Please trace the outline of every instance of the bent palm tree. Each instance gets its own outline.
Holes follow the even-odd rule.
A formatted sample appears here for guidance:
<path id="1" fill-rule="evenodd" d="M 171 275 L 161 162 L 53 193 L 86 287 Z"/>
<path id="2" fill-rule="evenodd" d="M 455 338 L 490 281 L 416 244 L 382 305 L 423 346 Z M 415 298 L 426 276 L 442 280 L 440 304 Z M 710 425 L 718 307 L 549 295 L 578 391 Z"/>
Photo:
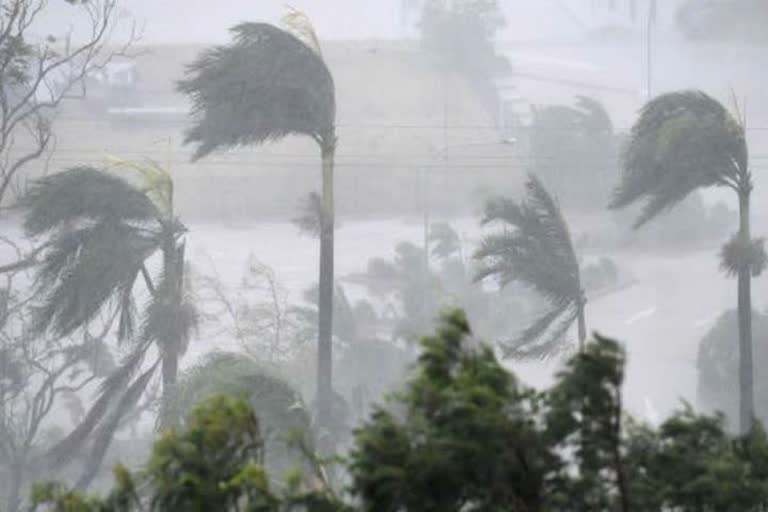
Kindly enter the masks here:
<path id="1" fill-rule="evenodd" d="M 499 232 L 485 236 L 475 254 L 481 266 L 474 279 L 479 280 L 489 277 L 495 277 L 503 287 L 515 280 L 531 288 L 542 296 L 550 305 L 549 310 L 536 320 L 503 348 L 509 357 L 545 357 L 559 348 L 568 329 L 577 320 L 579 347 L 582 351 L 586 336 L 585 306 L 587 301 L 581 283 L 579 266 L 568 227 L 557 203 L 535 176 L 531 174 L 526 184 L 526 195 L 524 200 L 518 203 L 508 199 L 497 199 L 489 201 L 482 221 L 483 225 L 498 225 L 502 228 Z"/>
<path id="2" fill-rule="evenodd" d="M 740 369 L 740 428 L 743 433 L 751 428 L 754 415 L 754 405 L 751 318 L 751 277 L 759 275 L 765 266 L 765 256 L 762 240 L 752 240 L 750 235 L 749 204 L 753 185 L 748 165 L 748 151 L 742 122 L 734 117 L 716 100 L 699 91 L 682 91 L 659 96 L 644 106 L 638 120 L 632 128 L 630 139 L 623 158 L 623 174 L 610 208 L 621 208 L 644 200 L 644 205 L 634 227 L 641 226 L 661 213 L 670 209 L 698 188 L 717 186 L 730 188 L 738 195 L 740 224 L 738 233 L 725 245 L 721 254 L 723 267 L 729 274 L 738 276 L 738 298 Z"/>
<path id="3" fill-rule="evenodd" d="M 23 201 L 26 233 L 32 237 L 47 237 L 47 248 L 37 269 L 37 293 L 41 301 L 35 315 L 35 329 L 63 337 L 94 322 L 103 322 L 105 315 L 109 324 L 116 319 L 118 340 L 134 343 L 124 361 L 102 384 L 100 395 L 80 425 L 48 454 L 54 466 L 64 465 L 88 440 L 93 439 L 89 462 L 79 484 L 86 487 L 93 477 L 123 417 L 139 401 L 157 368 L 162 367 L 165 400 L 170 399 L 175 384 L 178 359 L 185 349 L 195 317 L 193 308 L 183 298 L 184 243 L 180 239 L 185 229 L 172 214 L 172 199 L 170 186 L 142 191 L 122 179 L 91 167 L 78 167 L 45 178 L 35 183 Z M 144 308 L 142 325 L 136 329 L 137 313 L 135 290 L 139 276 L 143 278 L 152 298 Z M 163 267 L 158 283 L 154 283 L 145 263 L 156 252 L 162 253 Z M 160 359 L 137 377 L 148 350 L 154 344 L 160 351 Z M 149 197 L 156 192 L 166 199 L 156 203 Z"/>
<path id="4" fill-rule="evenodd" d="M 317 398 L 318 402 L 318 421 L 321 426 L 328 425 L 331 404 L 334 247 L 333 169 L 336 143 L 335 126 L 335 89 L 332 76 L 323 59 L 317 39 L 308 21 L 301 13 L 294 11 L 285 19 L 293 34 L 265 23 L 244 23 L 232 28 L 234 41 L 226 46 L 219 46 L 206 50 L 187 69 L 186 78 L 179 83 L 179 90 L 192 99 L 194 124 L 187 132 L 185 142 L 197 145 L 193 159 L 199 159 L 218 149 L 262 144 L 294 134 L 311 137 L 320 147 L 322 162 L 322 214 L 320 237 Z"/>

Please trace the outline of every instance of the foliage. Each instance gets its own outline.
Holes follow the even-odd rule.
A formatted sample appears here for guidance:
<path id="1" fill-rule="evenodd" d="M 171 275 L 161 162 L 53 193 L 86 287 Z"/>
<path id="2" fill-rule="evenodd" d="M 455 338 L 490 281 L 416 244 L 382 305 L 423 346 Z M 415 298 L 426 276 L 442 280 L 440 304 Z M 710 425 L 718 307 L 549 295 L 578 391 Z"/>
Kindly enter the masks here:
<path id="1" fill-rule="evenodd" d="M 475 279 L 495 278 L 502 287 L 517 280 L 540 294 L 549 304 L 550 308 L 504 347 L 505 353 L 512 357 L 541 357 L 552 353 L 562 347 L 564 337 L 567 331 L 583 312 L 585 298 L 581 283 L 579 264 L 573 246 L 568 227 L 558 204 L 535 176 L 531 175 L 526 184 L 526 197 L 520 204 L 508 199 L 494 199 L 487 204 L 483 224 L 499 226 L 497 231 L 484 237 L 474 257 L 482 263 Z"/>
<path id="2" fill-rule="evenodd" d="M 201 158 L 218 149 L 264 143 L 282 138 L 290 134 L 307 135 L 322 144 L 335 144 L 332 133 L 335 120 L 335 104 L 333 79 L 321 56 L 297 37 L 290 33 L 265 23 L 243 23 L 231 29 L 233 40 L 231 44 L 206 50 L 187 68 L 186 77 L 178 85 L 179 90 L 192 99 L 194 126 L 187 131 L 185 142 L 197 145 L 194 158 Z"/>
<path id="3" fill-rule="evenodd" d="M 88 486 L 122 420 L 139 403 L 156 370 L 162 368 L 165 398 L 171 397 L 179 358 L 186 350 L 188 341 L 196 322 L 196 311 L 185 295 L 183 235 L 187 229 L 174 217 L 170 179 L 165 171 L 155 167 L 149 176 L 164 175 L 166 180 L 151 180 L 144 174 L 148 186 L 141 190 L 120 177 L 91 167 L 78 167 L 46 177 L 36 182 L 22 201 L 28 237 L 45 237 L 40 264 L 36 266 L 35 295 L 39 304 L 35 312 L 34 335 L 66 336 L 94 324 L 108 333 L 115 322 L 118 341 L 131 341 L 127 355 L 101 383 L 98 397 L 79 425 L 46 455 L 55 468 L 66 464 L 86 443 L 91 445 L 87 465 L 78 485 Z M 144 265 L 155 252 L 162 256 L 162 270 L 155 283 Z M 140 275 L 150 296 L 140 315 L 135 300 Z M 151 346 L 158 348 L 159 360 L 144 370 L 142 365 Z"/>
<path id="4" fill-rule="evenodd" d="M 577 510 L 629 510 L 629 498 L 622 452 L 622 411 L 621 388 L 623 382 L 625 354 L 622 348 L 614 341 L 597 336 L 594 343 L 589 344 L 586 349 L 569 360 L 564 369 L 559 372 L 556 383 L 546 394 L 545 424 L 548 442 L 567 453 L 571 453 L 579 474 L 574 478 L 569 478 L 562 473 L 557 475 L 550 501 L 562 507 L 573 507 Z"/>
<path id="5" fill-rule="evenodd" d="M 556 194 L 565 205 L 586 209 L 602 208 L 610 197 L 610 182 L 615 172 L 618 143 L 610 117 L 601 102 L 588 97 L 578 95 L 574 106 L 558 105 L 535 108 L 530 128 L 530 148 L 533 172 Z"/>
<path id="6" fill-rule="evenodd" d="M 738 214 L 722 200 L 711 205 L 704 203 L 701 193 L 693 192 L 664 216 L 664 222 L 645 224 L 641 230 L 632 229 L 641 205 L 634 205 L 615 212 L 614 219 L 619 231 L 619 242 L 624 245 L 647 248 L 674 249 L 708 246 L 730 236 L 738 222 Z"/>
<path id="7" fill-rule="evenodd" d="M 41 161 L 43 169 L 47 168 L 46 157 L 52 154 L 55 144 L 54 123 L 63 106 L 70 100 L 83 99 L 87 95 L 86 82 L 92 74 L 101 70 L 117 57 L 128 55 L 130 48 L 137 39 L 134 29 L 122 44 L 112 38 L 115 30 L 122 27 L 119 0 L 67 1 L 73 5 L 65 10 L 73 19 L 84 18 L 78 25 L 54 24 L 56 32 L 51 32 L 50 13 L 53 8 L 48 2 L 37 0 L 6 0 L 0 6 L 0 104 L 0 204 L 5 207 L 10 199 L 17 199 L 26 192 L 27 180 L 26 172 L 32 162 Z M 25 140 L 23 146 L 17 143 L 20 139 Z"/>
<path id="8" fill-rule="evenodd" d="M 178 83 L 178 90 L 189 97 L 192 103 L 193 126 L 186 132 L 185 143 L 196 145 L 193 159 L 199 159 L 215 151 L 279 140 L 289 135 L 310 136 L 318 145 L 321 152 L 323 185 L 320 230 L 320 261 L 317 369 L 317 409 L 321 424 L 331 422 L 333 398 L 332 379 L 333 358 L 332 354 L 334 273 L 334 225 L 333 176 L 336 141 L 335 127 L 336 117 L 335 85 L 331 73 L 323 59 L 318 39 L 308 18 L 299 11 L 291 9 L 283 20 L 286 31 L 265 23 L 242 23 L 230 29 L 234 39 L 231 44 L 217 46 L 203 51 L 195 61 L 187 67 L 185 78 Z"/>
<path id="9" fill-rule="evenodd" d="M 768 502 L 768 490 L 766 469 L 768 440 L 762 427 L 758 425 L 745 437 L 733 439 L 723 429 L 723 417 L 698 415 L 687 407 L 663 423 L 657 431 L 636 426 L 631 428 L 626 450 L 626 462 L 634 503 L 640 510 L 718 511 L 762 511 Z"/>
<path id="10" fill-rule="evenodd" d="M 748 268 L 752 277 L 758 277 L 765 270 L 768 259 L 766 255 L 763 238 L 753 239 L 745 243 L 739 234 L 735 234 L 731 238 L 721 249 L 721 269 L 729 276 L 734 277 L 738 275 L 739 269 L 744 268 Z"/>
<path id="11" fill-rule="evenodd" d="M 496 52 L 494 40 L 497 32 L 506 25 L 497 0 L 427 0 L 423 5 L 420 21 L 421 37 L 423 47 L 438 59 L 443 66 L 456 71 L 464 77 L 477 92 L 489 116 L 495 119 L 497 115 L 498 95 L 494 85 L 494 77 L 509 71 L 510 65 L 506 58 Z"/>
<path id="12" fill-rule="evenodd" d="M 183 372 L 179 380 L 173 403 L 168 405 L 182 422 L 186 421 L 196 405 L 216 395 L 225 395 L 245 399 L 259 417 L 264 447 L 264 464 L 272 479 L 279 481 L 287 470 L 301 462 L 300 452 L 288 445 L 290 438 L 297 435 L 307 436 L 307 442 L 311 444 L 311 421 L 298 393 L 286 382 L 275 374 L 275 369 L 269 369 L 252 358 L 234 353 L 214 352 L 205 357 L 201 362 Z"/>
<path id="13" fill-rule="evenodd" d="M 699 343 L 697 359 L 697 398 L 699 407 L 708 411 L 719 411 L 723 413 L 729 427 L 733 428 L 738 418 L 738 361 L 737 314 L 735 310 L 730 310 L 721 315 Z M 753 310 L 752 323 L 754 342 L 756 416 L 763 421 L 768 420 L 768 382 L 765 370 L 768 366 L 768 316 Z"/>
<path id="14" fill-rule="evenodd" d="M 750 199 L 753 186 L 744 126 L 744 116 L 737 110 L 735 117 L 718 101 L 700 91 L 683 91 L 664 94 L 647 103 L 632 129 L 630 140 L 624 154 L 622 178 L 611 204 L 611 208 L 622 208 L 634 203 L 645 203 L 635 223 L 636 228 L 678 204 L 699 188 L 714 186 L 730 188 L 737 196 L 739 204 L 739 229 L 737 235 L 723 248 L 721 265 L 729 274 L 737 276 L 737 306 L 739 313 L 740 402 L 739 427 L 742 433 L 749 432 L 754 418 L 754 403 L 751 316 L 751 278 L 763 270 L 766 260 L 762 239 L 752 240 L 750 229 Z"/>
<path id="15" fill-rule="evenodd" d="M 246 261 L 242 276 L 236 286 L 230 286 L 223 282 L 214 265 L 208 273 L 198 272 L 193 274 L 195 296 L 209 329 L 205 330 L 205 336 L 211 339 L 218 339 L 223 335 L 239 344 L 244 351 L 254 359 L 273 364 L 293 358 L 298 351 L 310 341 L 315 331 L 309 332 L 304 312 L 291 302 L 289 292 L 281 282 L 273 269 L 251 255 Z"/>
<path id="16" fill-rule="evenodd" d="M 526 393 L 496 360 L 490 348 L 471 345 L 469 328 L 462 313 L 455 312 L 445 315 L 436 335 L 423 338 L 418 370 L 397 402 L 404 409 L 401 415 L 380 407 L 356 433 L 356 446 L 351 455 L 350 471 L 353 489 L 361 501 L 362 510 L 442 511 L 464 509 L 467 505 L 473 510 L 535 510 L 540 506 L 546 451 L 526 408 Z"/>
<path id="17" fill-rule="evenodd" d="M 221 396 L 208 397 L 180 426 L 161 435 L 144 470 L 133 474 L 118 465 L 114 490 L 104 499 L 84 497 L 56 484 L 40 485 L 34 495 L 35 503 L 63 511 L 201 510 L 304 511 L 506 511 L 510 512 L 580 510 L 713 512 L 718 511 L 758 512 L 768 506 L 768 439 L 759 424 L 746 436 L 733 438 L 724 430 L 722 417 L 697 415 L 688 407 L 666 420 L 658 429 L 623 419 L 621 393 L 626 354 L 617 342 L 599 336 L 566 363 L 550 389 L 539 392 L 524 388 L 497 360 L 491 348 L 475 340 L 461 311 L 446 312 L 435 335 L 424 337 L 418 363 L 402 390 L 378 407 L 355 433 L 355 444 L 347 459 L 349 501 L 345 504 L 327 483 L 325 468 L 311 451 L 305 451 L 313 474 L 292 473 L 280 491 L 275 492 L 263 466 L 264 440 L 259 422 L 245 401 Z"/>
<path id="18" fill-rule="evenodd" d="M 694 91 L 666 93 L 643 106 L 640 117 L 633 127 L 623 157 L 623 174 L 611 204 L 611 208 L 622 208 L 636 202 L 645 202 L 635 224 L 636 228 L 641 226 L 659 214 L 669 210 L 698 188 L 713 186 L 744 187 L 749 180 L 747 147 L 742 126 L 718 101 L 702 92 Z"/>
<path id="19" fill-rule="evenodd" d="M 493 43 L 495 35 L 505 24 L 500 8 L 496 0 L 461 0 L 457 1 L 435 0 L 428 0 L 424 5 L 420 24 L 424 46 L 428 49 L 439 53 L 455 67 L 468 69 L 475 68 L 486 68 L 497 62 Z"/>
<path id="20" fill-rule="evenodd" d="M 189 419 L 182 427 L 165 431 L 155 443 L 145 469 L 136 475 L 119 466 L 115 472 L 117 485 L 106 499 L 87 498 L 54 484 L 40 485 L 33 496 L 36 508 L 46 506 L 62 512 L 111 512 L 139 510 L 170 511 L 175 510 L 205 511 L 209 510 L 267 512 L 289 511 L 328 512 L 344 510 L 328 489 L 312 490 L 301 478 L 293 479 L 284 496 L 273 492 L 262 464 L 263 446 L 260 424 L 253 412 L 243 400 L 214 395 L 193 410 Z"/>

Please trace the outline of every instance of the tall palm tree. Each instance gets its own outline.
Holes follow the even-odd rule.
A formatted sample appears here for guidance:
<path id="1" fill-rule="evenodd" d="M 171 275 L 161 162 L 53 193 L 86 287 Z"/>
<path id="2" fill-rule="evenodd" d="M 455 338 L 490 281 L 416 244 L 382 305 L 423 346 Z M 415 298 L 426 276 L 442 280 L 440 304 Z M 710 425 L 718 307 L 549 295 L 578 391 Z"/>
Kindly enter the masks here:
<path id="1" fill-rule="evenodd" d="M 232 28 L 233 40 L 231 44 L 207 49 L 187 69 L 185 78 L 179 84 L 179 90 L 192 98 L 194 124 L 186 133 L 186 143 L 197 145 L 193 158 L 199 159 L 219 149 L 261 144 L 291 135 L 309 136 L 319 145 L 322 161 L 322 216 L 320 236 L 317 397 L 318 401 L 318 421 L 321 426 L 328 424 L 331 403 L 334 258 L 334 227 L 333 174 L 336 143 L 335 126 L 335 89 L 332 76 L 324 61 L 317 38 L 307 18 L 298 11 L 292 11 L 285 19 L 289 32 L 265 23 L 243 23 Z"/>
<path id="2" fill-rule="evenodd" d="M 544 357 L 561 348 L 566 332 L 577 321 L 579 349 L 582 351 L 587 334 L 585 316 L 586 297 L 582 287 L 578 260 L 572 243 L 568 226 L 556 201 L 534 175 L 530 175 L 526 185 L 526 196 L 521 202 L 500 198 L 488 202 L 482 224 L 487 225 L 499 225 L 501 230 L 484 237 L 475 255 L 480 264 L 480 269 L 476 275 L 476 281 L 492 276 L 503 286 L 516 281 L 528 286 L 541 295 L 550 305 L 549 309 L 504 347 L 507 357 Z"/>
<path id="3" fill-rule="evenodd" d="M 740 430 L 745 432 L 751 428 L 754 415 L 754 406 L 751 317 L 751 277 L 759 275 L 765 267 L 765 254 L 762 240 L 752 240 L 750 232 L 750 197 L 753 186 L 748 163 L 748 153 L 743 124 L 738 114 L 736 118 L 718 101 L 700 91 L 683 91 L 665 94 L 654 99 L 644 106 L 632 130 L 623 158 L 623 172 L 610 208 L 622 208 L 637 202 L 645 202 L 635 224 L 636 229 L 674 206 L 696 189 L 713 186 L 732 188 L 738 197 L 740 221 L 738 233 L 725 245 L 721 254 L 723 267 L 729 274 L 738 276 L 738 300 L 740 367 Z"/>
<path id="4" fill-rule="evenodd" d="M 158 167 L 147 164 L 144 168 L 148 189 L 141 190 L 119 177 L 91 167 L 78 167 L 46 177 L 35 183 L 23 201 L 25 231 L 31 237 L 45 238 L 47 247 L 36 270 L 36 291 L 41 303 L 35 314 L 34 329 L 64 337 L 92 323 L 116 322 L 119 341 L 132 343 L 128 354 L 117 369 L 104 380 L 99 396 L 81 424 L 48 454 L 53 466 L 64 465 L 87 441 L 92 440 L 89 462 L 79 484 L 86 487 L 95 474 L 114 434 L 125 415 L 140 399 L 158 367 L 162 368 L 164 400 L 172 400 L 179 358 L 184 351 L 195 320 L 194 308 L 185 300 L 183 291 L 184 245 L 182 238 L 186 230 L 173 214 L 171 179 Z M 142 325 L 137 329 L 138 311 L 135 291 L 141 275 L 151 298 L 143 308 Z M 154 281 L 145 262 L 156 253 L 162 254 L 162 271 Z M 153 345 L 159 349 L 159 359 L 137 377 L 148 352 Z"/>

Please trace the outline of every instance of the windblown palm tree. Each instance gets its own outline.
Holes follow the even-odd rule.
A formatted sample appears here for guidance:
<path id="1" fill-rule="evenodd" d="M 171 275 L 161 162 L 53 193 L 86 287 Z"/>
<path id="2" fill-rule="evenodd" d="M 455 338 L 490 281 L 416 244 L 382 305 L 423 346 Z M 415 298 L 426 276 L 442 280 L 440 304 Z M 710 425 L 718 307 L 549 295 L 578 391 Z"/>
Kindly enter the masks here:
<path id="1" fill-rule="evenodd" d="M 694 91 L 683 91 L 662 95 L 646 104 L 633 128 L 623 159 L 623 174 L 610 208 L 622 208 L 634 203 L 645 201 L 635 226 L 639 227 L 674 206 L 696 189 L 713 186 L 728 187 L 736 193 L 739 201 L 740 226 L 737 234 L 725 245 L 721 254 L 723 268 L 728 274 L 738 276 L 738 299 L 740 366 L 740 429 L 745 432 L 751 428 L 754 415 L 754 405 L 751 318 L 751 277 L 759 275 L 765 267 L 765 254 L 762 240 L 752 240 L 750 232 L 749 207 L 750 197 L 753 186 L 748 164 L 748 152 L 742 120 L 733 117 L 721 103 L 702 92 Z"/>
<path id="2" fill-rule="evenodd" d="M 516 281 L 533 289 L 549 303 L 549 309 L 516 337 L 503 347 L 508 357 L 544 357 L 561 348 L 565 335 L 574 322 L 578 322 L 578 342 L 581 351 L 586 338 L 585 310 L 586 300 L 581 282 L 579 265 L 567 224 L 557 203 L 534 175 L 530 175 L 526 185 L 526 196 L 520 203 L 507 199 L 496 199 L 488 202 L 482 224 L 487 225 L 499 225 L 501 229 L 497 232 L 486 236 L 475 254 L 481 266 L 476 276 L 476 281 L 492 276 L 503 286 Z"/>
<path id="3" fill-rule="evenodd" d="M 195 319 L 194 308 L 185 300 L 183 290 L 184 244 L 181 238 L 186 230 L 173 214 L 171 179 L 157 166 L 132 164 L 135 169 L 142 169 L 148 189 L 141 190 L 118 177 L 92 167 L 77 167 L 45 178 L 35 183 L 23 202 L 26 233 L 32 237 L 45 237 L 47 246 L 37 270 L 36 284 L 40 305 L 35 314 L 35 330 L 63 337 L 91 324 L 117 321 L 117 336 L 120 341 L 132 344 L 128 354 L 119 367 L 103 381 L 100 395 L 80 425 L 49 453 L 54 466 L 66 463 L 88 440 L 93 439 L 90 458 L 79 484 L 86 486 L 94 476 L 114 434 L 125 415 L 137 404 L 158 367 L 162 368 L 165 401 L 172 399 L 179 358 L 185 350 Z M 143 308 L 142 323 L 137 327 L 136 287 L 141 275 L 151 299 Z M 156 284 L 146 266 L 147 260 L 156 253 L 162 254 L 162 271 Z M 137 377 L 149 349 L 153 345 L 159 349 L 159 359 Z"/>
<path id="4" fill-rule="evenodd" d="M 323 59 L 317 38 L 308 20 L 299 11 L 292 11 L 285 19 L 289 32 L 264 23 L 243 23 L 231 29 L 234 39 L 231 44 L 207 49 L 188 67 L 185 79 L 180 82 L 179 89 L 192 99 L 194 124 L 186 135 L 186 142 L 197 146 L 193 159 L 202 158 L 216 150 L 251 145 L 258 145 L 290 135 L 310 136 L 319 145 L 322 159 L 322 218 L 320 234 L 319 309 L 318 323 L 318 420 L 320 425 L 328 424 L 331 403 L 334 246 L 333 170 L 336 143 L 335 126 L 335 89 L 332 76 Z"/>

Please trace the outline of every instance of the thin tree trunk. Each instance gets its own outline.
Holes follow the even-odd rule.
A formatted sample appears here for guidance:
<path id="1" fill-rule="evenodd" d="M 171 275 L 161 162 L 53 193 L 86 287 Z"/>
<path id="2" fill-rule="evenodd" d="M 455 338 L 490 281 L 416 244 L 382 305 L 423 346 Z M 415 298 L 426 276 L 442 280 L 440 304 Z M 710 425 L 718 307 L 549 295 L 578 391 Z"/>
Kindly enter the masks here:
<path id="1" fill-rule="evenodd" d="M 739 404 L 740 418 L 739 428 L 741 433 L 747 433 L 752 427 L 754 416 L 753 350 L 752 338 L 751 273 L 750 265 L 744 264 L 738 270 L 738 288 L 739 354 L 740 400 Z M 751 243 L 749 211 L 749 191 L 740 191 L 739 196 L 740 228 L 739 233 L 742 248 L 747 249 Z"/>
<path id="2" fill-rule="evenodd" d="M 317 414 L 319 427 L 326 430 L 325 434 L 330 435 L 333 399 L 332 390 L 332 348 L 333 314 L 334 252 L 334 200 L 333 196 L 334 188 L 333 179 L 335 144 L 335 138 L 322 146 L 322 203 L 320 245 L 319 286 L 318 309 L 318 352 L 317 375 Z M 320 442 L 321 447 L 329 449 L 332 442 Z"/>
<path id="3" fill-rule="evenodd" d="M 178 412 L 176 408 L 175 397 L 178 374 L 178 363 L 184 334 L 178 331 L 179 326 L 177 325 L 171 331 L 170 339 L 158 340 L 162 343 L 161 350 L 161 366 L 163 390 L 162 400 L 163 404 L 158 426 L 162 428 L 167 428 L 176 424 L 178 420 Z M 163 250 L 163 271 L 166 279 L 165 288 L 160 292 L 166 296 L 161 296 L 156 299 L 173 305 L 176 312 L 180 309 L 183 298 L 183 279 L 185 244 L 178 245 L 172 231 L 169 231 Z"/>
<path id="4" fill-rule="evenodd" d="M 579 303 L 577 312 L 578 332 L 579 352 L 583 352 L 584 350 L 587 334 L 586 324 L 585 317 L 585 301 L 583 298 Z"/>
<path id="5" fill-rule="evenodd" d="M 614 437 L 612 449 L 612 454 L 614 461 L 614 467 L 616 475 L 616 483 L 619 495 L 621 508 L 621 512 L 630 512 L 630 502 L 626 479 L 621 452 L 622 418 L 622 409 L 621 384 L 616 389 L 616 408 L 614 416 Z"/>

